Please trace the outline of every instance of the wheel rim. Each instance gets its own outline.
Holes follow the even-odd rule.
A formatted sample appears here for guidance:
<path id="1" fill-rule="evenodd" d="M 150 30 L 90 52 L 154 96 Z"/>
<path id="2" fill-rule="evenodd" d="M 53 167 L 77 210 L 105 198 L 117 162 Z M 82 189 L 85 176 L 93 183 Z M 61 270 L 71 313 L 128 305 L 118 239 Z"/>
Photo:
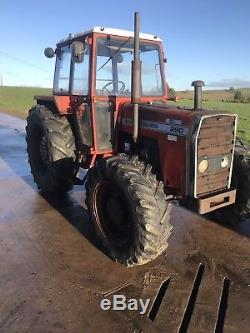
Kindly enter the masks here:
<path id="1" fill-rule="evenodd" d="M 132 231 L 132 227 L 131 220 L 129 217 L 129 209 L 126 201 L 125 201 L 121 191 L 118 187 L 111 183 L 106 181 L 101 181 L 97 183 L 93 191 L 93 211 L 95 219 L 102 234 L 105 239 L 115 247 L 120 248 L 127 244 L 131 241 Z"/>

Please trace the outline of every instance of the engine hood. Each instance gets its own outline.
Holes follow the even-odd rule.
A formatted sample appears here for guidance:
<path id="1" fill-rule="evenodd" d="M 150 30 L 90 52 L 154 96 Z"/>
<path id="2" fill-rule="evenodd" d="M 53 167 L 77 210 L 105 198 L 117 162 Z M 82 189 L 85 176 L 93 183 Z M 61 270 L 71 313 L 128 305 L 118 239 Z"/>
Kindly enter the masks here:
<path id="1" fill-rule="evenodd" d="M 203 180 L 204 184 L 199 181 L 197 173 L 197 165 L 203 155 L 211 159 L 223 152 L 232 155 L 234 141 L 236 116 L 230 113 L 213 110 L 201 110 L 197 111 L 189 108 L 181 107 L 173 107 L 172 105 L 142 104 L 139 107 L 139 129 L 138 142 L 145 140 L 154 142 L 159 153 L 159 159 L 161 164 L 162 178 L 165 185 L 176 190 L 174 191 L 183 197 L 188 195 L 194 197 L 201 193 L 208 192 L 209 182 L 207 179 Z M 133 128 L 133 104 L 125 104 L 119 114 L 119 125 L 120 130 L 128 135 L 132 138 Z M 217 165 L 217 156 L 214 163 Z M 217 177 L 214 181 L 216 186 Z"/>
<path id="2" fill-rule="evenodd" d="M 161 104 L 140 104 L 139 107 L 139 129 L 151 129 L 156 131 L 158 130 L 167 134 L 171 134 L 179 136 L 184 136 L 188 134 L 190 127 L 200 120 L 203 116 L 210 115 L 214 115 L 229 114 L 228 112 L 224 112 L 213 110 L 195 110 L 190 108 L 184 107 L 174 107 L 173 105 Z M 133 120 L 133 104 L 125 104 L 123 107 L 122 112 L 120 112 L 120 123 L 123 128 L 131 127 Z"/>

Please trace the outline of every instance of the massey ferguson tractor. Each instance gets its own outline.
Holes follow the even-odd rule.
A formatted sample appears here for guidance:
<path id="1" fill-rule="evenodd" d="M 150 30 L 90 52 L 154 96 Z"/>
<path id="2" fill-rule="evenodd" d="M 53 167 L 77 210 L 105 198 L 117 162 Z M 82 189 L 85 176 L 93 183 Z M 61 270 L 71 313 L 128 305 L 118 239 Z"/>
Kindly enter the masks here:
<path id="1" fill-rule="evenodd" d="M 236 138 L 236 128 L 237 116 L 229 113 L 202 109 L 202 81 L 194 81 L 194 108 L 178 107 L 168 104 L 168 87 L 165 76 L 165 58 L 161 39 L 154 35 L 139 33 L 140 17 L 135 12 L 134 31 L 98 27 L 60 40 L 55 49 L 45 48 L 45 55 L 50 58 L 56 57 L 53 91 L 53 96 L 35 96 L 37 103 L 29 112 L 26 129 L 27 150 L 32 174 L 39 189 L 44 193 L 54 195 L 71 190 L 74 184 L 85 184 L 87 207 L 97 233 L 103 242 L 112 258 L 129 266 L 145 264 L 166 251 L 172 228 L 170 221 L 170 213 L 174 203 L 178 203 L 195 211 L 200 214 L 215 214 L 229 223 L 249 216 L 250 206 L 250 161 L 247 149 Z M 88 170 L 82 180 L 79 175 L 83 169 Z"/>

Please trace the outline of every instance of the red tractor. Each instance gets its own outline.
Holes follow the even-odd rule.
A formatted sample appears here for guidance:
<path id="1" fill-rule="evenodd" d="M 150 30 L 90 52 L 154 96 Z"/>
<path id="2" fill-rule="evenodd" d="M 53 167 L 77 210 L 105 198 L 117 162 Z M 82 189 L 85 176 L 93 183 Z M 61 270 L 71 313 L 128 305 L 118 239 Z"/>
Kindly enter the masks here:
<path id="1" fill-rule="evenodd" d="M 233 220 L 238 220 L 248 215 L 250 210 L 250 162 L 246 148 L 236 140 L 236 115 L 201 109 L 202 81 L 195 81 L 191 84 L 195 87 L 194 108 L 176 107 L 168 104 L 168 88 L 165 77 L 165 59 L 161 39 L 154 35 L 139 33 L 139 14 L 135 12 L 135 23 L 134 32 L 101 27 L 97 27 L 61 40 L 55 50 L 50 48 L 45 49 L 45 55 L 50 58 L 56 56 L 53 96 L 36 96 L 37 105 L 29 111 L 26 130 L 27 149 L 31 171 L 39 189 L 45 193 L 56 195 L 70 190 L 74 184 L 86 184 L 86 202 L 97 233 L 114 259 L 129 266 L 147 263 L 166 251 L 172 228 L 170 220 L 171 203 L 179 203 L 196 211 L 200 214 L 215 212 Z M 82 180 L 78 177 L 80 169 L 88 169 L 86 175 Z"/>

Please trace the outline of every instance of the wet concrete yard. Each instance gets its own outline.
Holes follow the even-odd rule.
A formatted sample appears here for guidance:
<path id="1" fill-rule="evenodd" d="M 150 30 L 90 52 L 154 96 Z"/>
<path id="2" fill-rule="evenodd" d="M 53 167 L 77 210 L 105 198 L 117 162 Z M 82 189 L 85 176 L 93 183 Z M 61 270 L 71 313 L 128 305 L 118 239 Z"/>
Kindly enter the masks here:
<path id="1" fill-rule="evenodd" d="M 0 120 L 0 319 L 0 333 L 45 332 L 175 332 L 249 332 L 250 322 L 250 221 L 246 222 L 234 229 L 206 220 L 178 207 L 173 210 L 172 223 L 174 227 L 167 254 L 144 266 L 128 268 L 114 262 L 106 255 L 95 236 L 84 202 L 84 188 L 77 186 L 67 196 L 59 198 L 45 198 L 37 190 L 33 183 L 28 164 L 25 149 L 24 121 L 2 114 Z M 129 298 L 150 298 L 150 305 L 146 314 L 142 316 L 136 311 L 101 311 L 100 301 L 105 297 L 112 299 L 112 294 L 122 294 Z"/>

